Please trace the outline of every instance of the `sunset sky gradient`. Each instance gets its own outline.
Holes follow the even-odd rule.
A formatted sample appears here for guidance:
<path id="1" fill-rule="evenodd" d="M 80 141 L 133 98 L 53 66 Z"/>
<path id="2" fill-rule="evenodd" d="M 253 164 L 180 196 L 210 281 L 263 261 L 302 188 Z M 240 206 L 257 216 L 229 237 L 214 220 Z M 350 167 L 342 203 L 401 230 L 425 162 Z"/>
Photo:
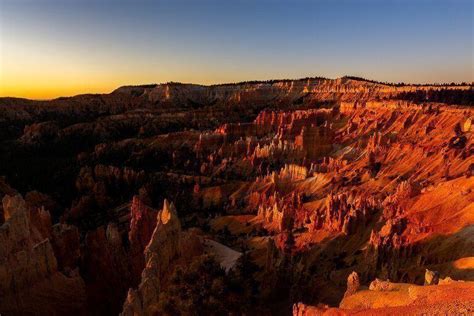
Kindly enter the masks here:
<path id="1" fill-rule="evenodd" d="M 251 80 L 321 76 L 333 78 L 345 75 L 354 75 L 382 81 L 422 83 L 445 82 L 470 82 L 474 81 L 473 20 L 473 0 L 370 1 L 366 0 L 275 1 L 210 1 L 84 1 L 76 0 L 48 1 L 0 0 L 0 96 L 47 98 L 84 93 L 109 92 L 121 85 L 175 81 L 207 84 Z"/>

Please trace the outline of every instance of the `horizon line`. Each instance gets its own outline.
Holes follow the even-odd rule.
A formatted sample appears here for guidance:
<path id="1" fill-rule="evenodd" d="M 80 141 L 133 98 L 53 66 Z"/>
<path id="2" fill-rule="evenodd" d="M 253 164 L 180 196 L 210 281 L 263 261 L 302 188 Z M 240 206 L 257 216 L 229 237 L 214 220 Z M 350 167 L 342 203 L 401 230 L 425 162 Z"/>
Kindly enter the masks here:
<path id="1" fill-rule="evenodd" d="M 178 85 L 190 85 L 206 87 L 229 86 L 234 85 L 255 84 L 259 84 L 263 83 L 272 84 L 280 82 L 285 82 L 309 80 L 331 80 L 346 79 L 358 81 L 362 81 L 375 84 L 398 87 L 408 86 L 423 87 L 431 86 L 435 87 L 450 86 L 474 86 L 474 81 L 468 82 L 464 81 L 460 82 L 454 82 L 414 83 L 380 81 L 372 79 L 368 79 L 360 76 L 344 75 L 344 76 L 333 78 L 318 76 L 293 78 L 250 80 L 231 82 L 226 82 L 209 84 L 205 84 L 189 82 L 184 82 L 170 81 L 158 83 L 128 84 L 118 86 L 109 92 L 101 92 L 89 93 L 87 92 L 69 95 L 62 95 L 51 98 L 31 98 L 11 96 L 0 96 L 0 99 L 19 99 L 35 101 L 49 101 L 67 98 L 71 98 L 88 95 L 98 95 L 111 94 L 122 88 L 131 87 L 156 87 L 162 85 L 169 85 L 173 84 Z"/>

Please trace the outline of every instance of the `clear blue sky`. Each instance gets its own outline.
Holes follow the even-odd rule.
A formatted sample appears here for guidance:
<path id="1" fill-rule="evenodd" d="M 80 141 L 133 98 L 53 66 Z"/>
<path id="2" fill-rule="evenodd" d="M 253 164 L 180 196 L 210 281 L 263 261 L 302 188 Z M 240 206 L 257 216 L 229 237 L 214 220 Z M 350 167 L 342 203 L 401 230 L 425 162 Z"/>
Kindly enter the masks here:
<path id="1" fill-rule="evenodd" d="M 266 1 L 251 0 L 213 1 L 85 1 L 75 0 L 51 1 L 0 0 L 0 88 L 0 95 L 11 95 L 44 97 L 85 92 L 107 92 L 119 85 L 174 81 L 201 83 L 229 82 L 258 79 L 293 78 L 312 76 L 338 77 L 345 75 L 355 75 L 377 80 L 396 82 L 457 82 L 474 80 L 473 21 L 473 0 L 428 0 L 368 1 L 364 0 Z"/>

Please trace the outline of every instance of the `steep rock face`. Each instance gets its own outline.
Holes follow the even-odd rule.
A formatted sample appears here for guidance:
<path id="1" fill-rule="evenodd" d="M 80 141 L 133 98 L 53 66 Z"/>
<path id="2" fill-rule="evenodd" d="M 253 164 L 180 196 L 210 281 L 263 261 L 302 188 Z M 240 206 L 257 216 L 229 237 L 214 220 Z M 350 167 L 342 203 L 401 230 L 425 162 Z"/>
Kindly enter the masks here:
<path id="1" fill-rule="evenodd" d="M 446 273 L 454 260 L 474 255 L 470 249 L 472 232 L 469 228 L 474 222 L 470 211 L 472 207 L 472 184 L 470 172 L 473 161 L 472 133 L 464 131 L 462 125 L 472 111 L 466 108 L 447 107 L 441 104 L 420 105 L 404 102 L 354 102 L 340 107 L 340 112 L 334 111 L 322 115 L 319 123 L 316 110 L 291 115 L 268 111 L 261 113 L 253 123 L 236 127 L 229 125 L 217 130 L 224 140 L 216 137 L 211 147 L 216 148 L 210 168 L 202 169 L 202 174 L 215 175 L 214 170 L 219 170 L 219 175 L 231 175 L 243 182 L 235 185 L 235 191 L 221 195 L 220 200 L 228 200 L 228 211 L 243 209 L 256 216 L 251 222 L 257 234 L 273 233 L 278 246 L 291 258 L 297 253 L 300 262 L 289 264 L 289 273 L 295 273 L 305 285 L 316 284 L 312 293 L 299 293 L 302 297 L 313 295 L 333 305 L 344 293 L 345 278 L 352 269 L 360 272 L 359 283 L 376 278 L 421 283 L 420 272 L 426 267 L 441 266 Z M 327 141 L 333 147 L 318 151 L 323 157 L 310 157 L 300 143 L 299 133 L 312 124 L 319 128 L 324 127 L 332 132 Z M 250 161 L 255 173 L 247 173 L 245 162 Z M 465 270 L 456 272 L 468 279 L 472 276 Z M 201 184 L 196 194 L 207 191 L 206 184 Z M 290 154 L 281 156 L 278 143 Z M 223 192 L 224 185 L 216 185 L 213 190 Z M 329 298 L 329 289 L 337 290 Z M 238 172 L 247 175 L 239 179 Z M 260 130 L 252 126 L 261 124 Z M 256 177 L 248 181 L 250 175 Z M 220 148 L 219 141 L 224 143 Z"/>
<path id="2" fill-rule="evenodd" d="M 181 237 L 181 226 L 174 205 L 165 200 L 163 208 L 157 215 L 157 223 L 152 235 L 151 239 L 145 250 L 145 258 L 146 266 L 142 274 L 142 279 L 140 284 L 137 289 L 130 289 L 126 300 L 124 304 L 122 315 L 147 315 L 152 314 L 159 297 L 160 290 L 163 280 L 170 271 L 172 262 L 180 255 L 181 251 L 180 243 Z"/>
<path id="3" fill-rule="evenodd" d="M 6 195 L 3 199 L 5 222 L 0 228 L 0 297 L 0 312 L 17 314 L 22 313 L 48 313 L 55 314 L 63 312 L 77 312 L 83 310 L 85 306 L 85 299 L 84 282 L 74 271 L 66 275 L 58 271 L 58 263 L 50 240 L 51 236 L 51 222 L 48 213 L 42 209 L 33 215 L 28 211 L 26 203 L 20 195 L 12 196 Z M 76 300 L 71 300 L 71 290 L 77 295 Z M 50 290 L 50 295 L 45 295 L 44 291 Z M 72 249 L 66 256 L 78 249 Z"/>
<path id="4" fill-rule="evenodd" d="M 332 142 L 333 134 L 332 127 L 328 125 L 327 120 L 325 125 L 318 127 L 311 125 L 311 126 L 302 128 L 301 133 L 295 139 L 295 143 L 296 147 L 305 150 L 307 159 L 315 159 L 327 155 L 331 151 L 332 147 Z"/>
<path id="5" fill-rule="evenodd" d="M 138 196 L 134 196 L 131 204 L 130 211 L 131 215 L 129 236 L 128 236 L 130 243 L 130 258 L 132 266 L 132 277 L 134 280 L 133 284 L 138 284 L 141 273 L 145 266 L 145 258 L 143 253 L 151 238 L 157 223 L 157 214 L 158 212 L 145 205 Z"/>
<path id="6" fill-rule="evenodd" d="M 81 271 L 87 284 L 88 304 L 92 310 L 98 310 L 102 313 L 115 312 L 119 313 L 121 309 L 120 305 L 126 296 L 128 289 L 139 285 L 146 262 L 145 249 L 149 244 L 157 223 L 157 215 L 161 214 L 161 211 L 157 211 L 147 205 L 143 200 L 147 200 L 146 196 L 134 196 L 130 204 L 126 204 L 120 214 L 124 213 L 116 222 L 101 226 L 88 232 L 83 243 L 83 255 L 81 259 Z M 123 227 L 126 223 L 129 227 Z"/>
<path id="7" fill-rule="evenodd" d="M 215 102 L 230 104 L 245 104 L 269 102 L 280 103 L 288 102 L 305 103 L 322 99 L 339 100 L 369 100 L 377 98 L 383 99 L 397 93 L 433 89 L 442 89 L 442 87 L 432 86 L 393 86 L 347 78 L 331 79 L 315 78 L 308 79 L 275 81 L 271 82 L 262 82 L 233 84 L 209 86 L 204 86 L 185 84 L 167 84 L 137 87 L 123 87 L 116 90 L 113 94 L 131 94 L 147 98 L 152 102 L 160 101 L 167 106 L 178 103 L 185 104 L 207 104 Z M 463 89 L 470 89 L 466 85 Z M 192 103 L 187 100 L 192 99 Z"/>
<path id="8" fill-rule="evenodd" d="M 120 87 L 111 94 L 97 95 L 81 95 L 69 98 L 60 98 L 49 101 L 39 101 L 11 98 L 0 98 L 0 115 L 6 119 L 3 131 L 6 138 L 21 135 L 26 125 L 31 125 L 25 132 L 25 139 L 34 140 L 47 139 L 51 133 L 55 120 L 59 125 L 70 124 L 77 124 L 72 133 L 68 132 L 58 138 L 84 135 L 81 130 L 88 129 L 92 132 L 96 131 L 96 136 L 112 137 L 124 124 L 116 124 L 113 129 L 108 129 L 107 125 L 119 119 L 119 123 L 130 122 L 132 110 L 139 108 L 153 110 L 157 108 L 164 109 L 176 108 L 193 109 L 194 113 L 186 118 L 188 122 L 199 121 L 195 119 L 203 114 L 198 109 L 207 105 L 215 105 L 219 108 L 238 108 L 247 112 L 250 109 L 262 109 L 267 106 L 283 107 L 294 106 L 317 106 L 322 103 L 340 101 L 349 103 L 342 106 L 344 110 L 377 99 L 390 99 L 404 93 L 432 91 L 469 91 L 472 86 L 394 86 L 349 78 L 331 79 L 314 78 L 312 79 L 290 80 L 207 86 L 171 83 L 167 84 L 129 87 Z M 170 119 L 167 115 L 156 119 L 154 113 L 150 117 L 134 116 L 136 122 L 128 125 L 129 129 L 139 130 L 143 127 L 143 131 L 152 132 L 159 126 L 167 126 Z M 117 117 L 113 119 L 101 119 L 99 124 L 83 124 L 83 122 L 97 120 L 105 114 Z M 50 123 L 37 126 L 38 121 Z M 396 102 L 385 101 L 389 106 Z M 397 100 L 400 104 L 408 101 Z M 199 125 L 204 125 L 203 122 L 195 122 Z M 122 113 L 131 113 L 124 117 Z"/>
<path id="9" fill-rule="evenodd" d="M 129 260 L 126 250 L 122 243 L 122 238 L 116 225 L 110 222 L 107 227 L 101 226 L 93 231 L 89 231 L 85 237 L 83 248 L 84 255 L 82 259 L 81 268 L 82 273 L 87 286 L 88 304 L 92 309 L 96 309 L 103 313 L 118 313 L 120 308 L 117 304 L 124 297 L 129 285 L 131 281 L 131 274 Z"/>
<path id="10" fill-rule="evenodd" d="M 252 123 L 240 124 L 225 124 L 216 130 L 217 135 L 224 135 L 224 141 L 229 141 L 234 142 L 238 140 L 253 137 L 262 137 L 269 134 L 274 134 L 274 139 L 284 144 L 288 142 L 294 142 L 294 151 L 302 151 L 303 155 L 310 159 L 321 157 L 330 152 L 332 148 L 331 142 L 334 135 L 332 127 L 327 121 L 338 113 L 334 111 L 322 109 L 317 110 L 309 110 L 289 112 L 271 112 L 265 111 L 260 113 Z M 256 156 L 270 156 L 256 152 Z"/>

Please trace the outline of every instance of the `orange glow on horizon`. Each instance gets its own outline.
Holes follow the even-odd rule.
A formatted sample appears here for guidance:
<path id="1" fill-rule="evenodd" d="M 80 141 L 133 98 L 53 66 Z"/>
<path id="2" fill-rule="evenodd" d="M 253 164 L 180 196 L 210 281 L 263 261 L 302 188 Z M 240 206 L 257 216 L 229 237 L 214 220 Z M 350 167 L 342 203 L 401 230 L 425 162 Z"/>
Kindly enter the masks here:
<path id="1" fill-rule="evenodd" d="M 228 80 L 217 77 L 209 77 L 209 79 L 204 79 L 197 76 L 184 76 L 180 77 L 174 76 L 153 76 L 151 75 L 139 76 L 135 74 L 117 76 L 117 78 L 110 78 L 104 74 L 100 76 L 92 74 L 89 76 L 83 74 L 76 76 L 67 76 L 63 77 L 51 75 L 44 76 L 10 76 L 7 80 L 0 75 L 0 97 L 13 97 L 42 100 L 43 99 L 50 99 L 73 96 L 80 94 L 103 94 L 110 93 L 121 86 L 132 85 L 158 84 L 172 81 L 178 82 L 209 85 L 210 84 L 225 83 L 235 81 L 229 78 Z M 240 81 L 244 81 L 249 79 L 242 78 Z"/>
<path id="2" fill-rule="evenodd" d="M 48 84 L 27 86 L 19 85 L 8 85 L 2 84 L 0 88 L 0 97 L 12 97 L 43 100 L 41 99 L 52 99 L 60 97 L 66 97 L 81 94 L 109 93 L 119 86 L 104 84 L 100 86 L 82 85 L 68 84 L 67 83 L 60 85 L 46 85 Z"/>
<path id="3" fill-rule="evenodd" d="M 346 75 L 362 77 L 382 82 L 427 84 L 431 83 L 472 82 L 474 78 L 472 23 L 472 10 L 468 10 L 470 1 L 415 1 L 409 11 L 401 1 L 382 1 L 376 3 L 353 1 L 310 1 L 304 5 L 296 5 L 290 1 L 275 2 L 270 6 L 264 1 L 213 1 L 177 3 L 170 1 L 150 1 L 138 4 L 132 1 L 73 1 L 40 0 L 36 1 L 0 1 L 0 96 L 46 99 L 88 93 L 108 93 L 123 85 L 151 84 L 171 81 L 204 85 L 257 80 L 295 79 L 320 76 L 330 78 L 338 78 Z"/>

